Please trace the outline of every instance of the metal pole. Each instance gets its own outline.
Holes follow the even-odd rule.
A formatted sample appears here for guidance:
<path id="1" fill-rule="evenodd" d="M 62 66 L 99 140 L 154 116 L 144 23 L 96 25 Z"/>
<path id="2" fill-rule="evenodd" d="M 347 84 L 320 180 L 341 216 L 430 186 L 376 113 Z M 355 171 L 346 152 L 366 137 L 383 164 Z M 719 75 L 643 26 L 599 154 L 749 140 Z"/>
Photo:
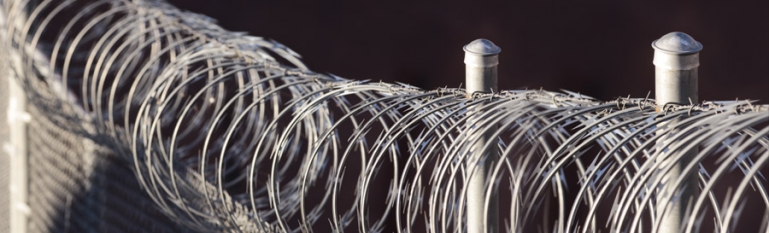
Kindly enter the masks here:
<path id="1" fill-rule="evenodd" d="M 687 34 L 680 32 L 670 32 L 651 44 L 655 50 L 653 63 L 656 67 L 655 78 L 655 98 L 657 102 L 657 111 L 659 112 L 665 104 L 681 104 L 698 103 L 698 77 L 699 55 L 702 45 Z M 665 183 L 658 194 L 658 198 L 678 194 L 683 189 L 680 197 L 672 203 L 668 204 L 662 200 L 658 200 L 657 213 L 662 215 L 659 232 L 666 233 L 677 233 L 681 232 L 685 212 L 690 200 L 698 195 L 699 190 L 698 183 L 698 177 L 696 173 L 688 174 L 681 174 L 682 170 L 698 152 L 694 150 L 686 153 L 679 162 L 675 164 L 671 171 L 662 178 Z M 687 175 L 687 181 L 678 189 L 674 186 L 673 181 L 683 175 Z M 656 161 L 662 163 L 666 161 Z"/>
<path id="2" fill-rule="evenodd" d="M 488 211 L 484 213 L 485 194 L 488 172 L 496 162 L 498 154 L 496 145 L 483 151 L 483 145 L 490 140 L 495 140 L 492 135 L 496 129 L 490 129 L 484 133 L 480 140 L 473 145 L 473 153 L 467 163 L 467 171 L 472 171 L 468 184 L 467 203 L 467 233 L 498 232 L 498 195 L 492 193 Z M 476 39 L 464 47 L 465 55 L 466 72 L 467 98 L 472 98 L 472 94 L 478 92 L 485 93 L 498 92 L 497 74 L 498 58 L 501 49 L 490 41 L 485 39 Z M 477 120 L 471 118 L 469 124 L 471 128 Z M 478 164 L 480 158 L 485 158 L 484 163 Z"/>

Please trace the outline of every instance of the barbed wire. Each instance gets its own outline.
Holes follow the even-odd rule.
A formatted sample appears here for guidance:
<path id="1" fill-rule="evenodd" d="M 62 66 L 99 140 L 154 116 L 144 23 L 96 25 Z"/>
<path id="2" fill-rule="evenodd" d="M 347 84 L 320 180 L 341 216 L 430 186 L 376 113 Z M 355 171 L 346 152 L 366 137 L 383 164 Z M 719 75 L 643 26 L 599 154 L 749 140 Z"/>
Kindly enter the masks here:
<path id="1" fill-rule="evenodd" d="M 503 226 L 508 232 L 594 232 L 606 229 L 615 232 L 653 232 L 668 213 L 657 208 L 680 201 L 694 187 L 697 194 L 688 203 L 683 227 L 691 233 L 713 228 L 720 232 L 732 232 L 748 208 L 764 208 L 762 219 L 752 222 L 757 230 L 766 231 L 769 215 L 769 201 L 762 172 L 769 156 L 769 106 L 746 100 L 724 101 L 658 106 L 653 99 L 629 97 L 606 101 L 567 91 L 521 90 L 468 94 L 461 87 L 426 90 L 404 84 L 352 80 L 308 70 L 297 53 L 275 41 L 224 30 L 208 17 L 181 11 L 161 1 L 139 0 L 43 0 L 32 6 L 26 0 L 6 0 L 1 3 L 6 21 L 3 47 L 14 58 L 12 66 L 34 104 L 49 106 L 49 112 L 74 111 L 84 126 L 72 126 L 73 131 L 90 135 L 130 159 L 142 188 L 168 216 L 201 232 L 220 231 L 268 232 L 335 231 L 381 232 L 390 229 L 402 232 L 465 232 L 468 180 L 475 171 L 464 165 L 490 161 L 475 151 L 498 150 L 485 186 L 485 209 L 499 208 Z M 681 163 L 683 177 L 667 177 Z M 493 195 L 500 199 L 500 206 L 489 206 Z M 497 139 L 479 144 L 485 134 Z M 672 184 L 674 189 L 662 191 L 659 187 Z M 686 185 L 693 178 L 698 185 Z"/>

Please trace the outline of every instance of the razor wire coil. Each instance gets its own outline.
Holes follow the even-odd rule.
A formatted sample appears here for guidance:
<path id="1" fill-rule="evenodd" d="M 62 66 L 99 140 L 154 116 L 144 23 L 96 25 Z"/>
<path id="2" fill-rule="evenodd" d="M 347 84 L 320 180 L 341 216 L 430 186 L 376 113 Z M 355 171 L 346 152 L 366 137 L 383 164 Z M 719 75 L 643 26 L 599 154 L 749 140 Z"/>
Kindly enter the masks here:
<path id="1" fill-rule="evenodd" d="M 491 94 L 467 93 L 461 88 L 422 89 L 404 84 L 351 80 L 310 71 L 295 52 L 278 42 L 221 29 L 211 18 L 177 9 L 161 1 L 139 0 L 45 0 L 32 4 L 26 0 L 1 1 L 6 24 L 2 47 L 14 60 L 11 66 L 33 102 L 51 112 L 72 111 L 80 124 L 63 128 L 98 139 L 132 162 L 137 181 L 161 211 L 174 220 L 199 231 L 289 232 L 308 231 L 322 227 L 335 231 L 380 232 L 390 228 L 403 232 L 464 232 L 465 226 L 467 182 L 473 171 L 463 165 L 486 161 L 472 151 L 492 148 L 499 151 L 484 192 L 505 198 L 501 219 L 505 230 L 512 232 L 544 231 L 549 232 L 593 232 L 604 229 L 620 232 L 646 232 L 655 230 L 664 215 L 653 207 L 677 202 L 687 178 L 663 179 L 676 163 L 685 163 L 684 174 L 694 174 L 700 192 L 687 208 L 685 230 L 692 232 L 713 228 L 723 233 L 732 231 L 748 203 L 764 207 L 763 218 L 755 229 L 766 229 L 769 217 L 769 201 L 762 172 L 769 156 L 769 106 L 749 101 L 716 101 L 658 107 L 653 99 L 627 97 L 603 102 L 578 93 L 537 90 L 509 90 Z M 673 182 L 676 192 L 659 192 L 657 187 Z M 498 139 L 482 145 L 476 144 L 485 133 Z M 696 153 L 690 162 L 681 155 Z"/>

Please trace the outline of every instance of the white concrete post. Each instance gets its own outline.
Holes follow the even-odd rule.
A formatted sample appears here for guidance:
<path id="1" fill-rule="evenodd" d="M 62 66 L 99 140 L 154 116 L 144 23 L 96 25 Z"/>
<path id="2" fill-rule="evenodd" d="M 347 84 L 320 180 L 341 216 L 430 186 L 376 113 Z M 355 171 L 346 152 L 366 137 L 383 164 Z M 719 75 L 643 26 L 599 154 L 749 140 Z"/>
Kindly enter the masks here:
<path id="1" fill-rule="evenodd" d="M 474 143 L 472 154 L 467 165 L 467 171 L 473 171 L 468 183 L 467 204 L 467 233 L 498 232 L 498 195 L 492 193 L 488 211 L 484 213 L 485 193 L 488 173 L 497 159 L 498 154 L 496 146 L 483 150 L 483 145 L 490 140 L 495 140 L 492 135 L 496 128 L 487 131 L 478 142 Z M 498 55 L 502 50 L 490 41 L 485 39 L 476 39 L 464 47 L 465 55 L 466 72 L 467 98 L 472 98 L 472 94 L 478 92 L 487 93 L 499 91 L 497 80 Z M 472 126 L 476 121 L 471 117 L 467 125 Z M 480 165 L 477 161 L 482 158 L 486 158 L 485 162 Z"/>
<path id="2" fill-rule="evenodd" d="M 665 104 L 679 104 L 686 105 L 698 102 L 698 77 L 699 55 L 702 45 L 687 34 L 680 32 L 670 32 L 651 44 L 655 50 L 653 63 L 656 67 L 655 78 L 655 98 L 657 102 L 657 112 L 661 111 Z M 680 190 L 673 186 L 676 179 L 683 175 L 688 175 L 686 182 L 681 185 L 683 192 L 678 200 L 668 205 L 662 200 L 658 200 L 657 213 L 663 214 L 660 225 L 659 232 L 664 233 L 677 233 L 681 232 L 684 215 L 690 200 L 698 195 L 699 190 L 698 183 L 698 177 L 696 173 L 688 174 L 681 174 L 682 170 L 698 152 L 694 150 L 684 155 L 681 159 L 663 179 L 664 185 L 660 190 L 658 197 L 666 198 L 672 195 L 677 195 Z M 660 160 L 656 162 L 664 163 L 665 161 Z"/>

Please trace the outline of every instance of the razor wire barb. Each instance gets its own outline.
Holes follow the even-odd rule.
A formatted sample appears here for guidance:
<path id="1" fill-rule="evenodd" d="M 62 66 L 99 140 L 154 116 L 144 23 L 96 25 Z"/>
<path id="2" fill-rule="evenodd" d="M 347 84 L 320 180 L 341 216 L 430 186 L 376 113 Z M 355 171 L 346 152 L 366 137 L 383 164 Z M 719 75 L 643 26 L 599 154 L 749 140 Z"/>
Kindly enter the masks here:
<path id="1" fill-rule="evenodd" d="M 274 41 L 222 29 L 205 16 L 179 10 L 163 2 L 148 0 L 73 0 L 54 1 L 0 0 L 5 21 L 2 48 L 12 59 L 12 67 L 33 104 L 46 105 L 51 113 L 73 110 L 82 126 L 71 126 L 72 130 L 96 138 L 132 162 L 137 180 L 160 209 L 173 219 L 200 231 L 286 232 L 309 231 L 321 228 L 336 231 L 380 232 L 390 228 L 402 232 L 465 232 L 467 182 L 473 171 L 465 167 L 479 138 L 492 128 L 494 139 L 482 147 L 498 149 L 498 159 L 488 174 L 485 193 L 500 194 L 500 222 L 508 232 L 597 232 L 654 232 L 665 214 L 654 209 L 677 201 L 685 177 L 669 180 L 662 179 L 683 154 L 697 150 L 696 157 L 686 163 L 684 174 L 697 174 L 701 193 L 688 203 L 684 226 L 688 233 L 714 228 L 719 232 L 732 232 L 747 205 L 763 207 L 764 213 L 754 229 L 765 231 L 769 222 L 769 201 L 762 172 L 769 156 L 769 106 L 746 100 L 712 101 L 688 105 L 668 105 L 658 110 L 654 99 L 626 97 L 604 102 L 569 91 L 513 90 L 467 96 L 463 88 L 422 89 L 404 84 L 349 80 L 308 70 L 297 53 Z M 659 186 L 673 182 L 677 193 L 657 192 Z"/>

